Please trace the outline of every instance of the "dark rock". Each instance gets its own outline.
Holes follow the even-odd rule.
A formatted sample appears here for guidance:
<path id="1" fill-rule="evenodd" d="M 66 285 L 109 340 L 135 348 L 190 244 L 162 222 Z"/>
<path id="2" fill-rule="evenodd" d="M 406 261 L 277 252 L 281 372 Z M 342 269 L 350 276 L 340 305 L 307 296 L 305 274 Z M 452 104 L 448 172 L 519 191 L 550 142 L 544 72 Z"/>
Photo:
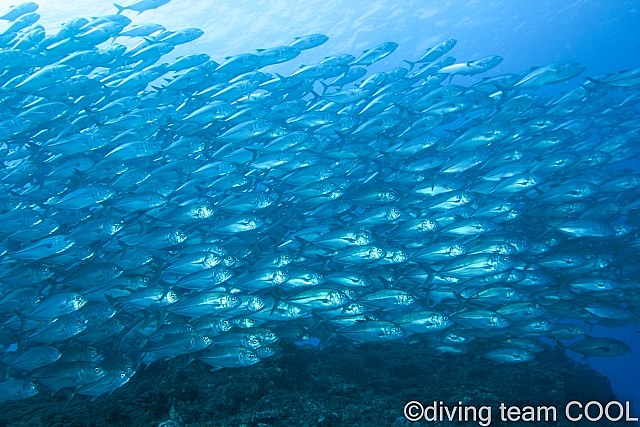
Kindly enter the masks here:
<path id="1" fill-rule="evenodd" d="M 163 426 L 201 427 L 228 426 L 266 427 L 303 426 L 384 426 L 405 427 L 411 425 L 403 416 L 404 404 L 416 400 L 426 406 L 441 401 L 448 407 L 492 405 L 492 426 L 506 425 L 499 420 L 499 405 L 503 402 L 508 406 L 556 406 L 558 417 L 556 422 L 514 422 L 507 425 L 603 426 L 634 424 L 619 422 L 568 422 L 564 416 L 565 405 L 574 399 L 583 403 L 596 400 L 604 404 L 616 399 L 608 379 L 587 366 L 574 361 L 555 348 L 536 355 L 536 361 L 525 364 L 500 364 L 468 354 L 436 356 L 427 346 L 394 343 L 353 346 L 332 345 L 322 349 L 297 346 L 288 342 L 282 342 L 277 355 L 249 368 L 212 371 L 197 361 L 182 369 L 184 361 L 178 358 L 168 362 L 157 362 L 136 374 L 129 383 L 109 396 L 102 396 L 94 401 L 84 396 L 77 396 L 65 407 L 67 396 L 62 391 L 51 397 L 44 386 L 40 394 L 27 400 L 2 403 L 0 425 L 7 427 L 45 426 L 50 427 L 156 427 L 164 422 Z M 424 422 L 420 425 L 453 425 L 447 422 Z M 472 421 L 455 425 L 480 425 Z"/>

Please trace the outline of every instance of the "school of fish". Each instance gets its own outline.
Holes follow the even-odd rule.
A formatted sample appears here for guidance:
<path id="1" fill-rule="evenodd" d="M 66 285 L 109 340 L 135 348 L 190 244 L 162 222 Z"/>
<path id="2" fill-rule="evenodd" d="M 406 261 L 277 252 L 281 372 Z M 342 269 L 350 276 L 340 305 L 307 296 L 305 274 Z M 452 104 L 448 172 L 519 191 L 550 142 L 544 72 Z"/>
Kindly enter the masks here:
<path id="1" fill-rule="evenodd" d="M 132 25 L 122 11 L 144 12 L 169 1 L 141 0 L 111 16 L 69 19 L 56 34 L 44 34 L 35 3 L 27 2 L 1 13 L 9 28 L 0 35 L 0 242 L 0 400 L 21 400 L 47 389 L 96 398 L 122 386 L 141 368 L 156 361 L 182 356 L 185 364 L 199 360 L 215 369 L 248 366 L 274 354 L 273 343 L 282 338 L 300 341 L 314 337 L 324 342 L 421 341 L 438 353 L 465 353 L 473 340 L 489 341 L 491 350 L 478 356 L 500 363 L 528 362 L 547 346 L 539 338 L 558 340 L 582 339 L 566 347 L 585 356 L 619 356 L 631 350 L 623 341 L 589 336 L 589 324 L 614 328 L 639 323 L 640 172 L 624 165 L 638 158 L 640 135 L 640 69 L 595 76 L 561 95 L 536 94 L 535 89 L 578 77 L 586 68 L 573 60 L 551 63 L 518 73 L 484 77 L 468 87 L 455 84 L 455 76 L 483 74 L 503 61 L 499 55 L 459 62 L 449 55 L 457 40 L 445 40 L 400 67 L 370 74 L 367 67 L 392 54 L 398 45 L 387 41 L 358 55 L 336 54 L 286 76 L 259 70 L 288 61 L 329 40 L 320 34 L 297 37 L 290 44 L 232 56 L 217 62 L 204 53 L 189 54 L 169 63 L 160 60 L 175 48 L 204 34 L 197 28 L 169 30 L 159 24 Z M 130 49 L 117 42 L 128 38 L 140 41 Z"/>

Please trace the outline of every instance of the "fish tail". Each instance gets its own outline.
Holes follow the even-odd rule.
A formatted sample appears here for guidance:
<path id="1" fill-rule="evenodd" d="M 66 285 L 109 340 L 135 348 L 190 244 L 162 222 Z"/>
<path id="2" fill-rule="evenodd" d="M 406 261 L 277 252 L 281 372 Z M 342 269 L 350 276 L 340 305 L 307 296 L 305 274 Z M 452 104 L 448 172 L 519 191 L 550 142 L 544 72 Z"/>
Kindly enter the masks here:
<path id="1" fill-rule="evenodd" d="M 418 263 L 419 266 L 426 272 L 427 272 L 427 278 L 424 284 L 424 287 L 429 288 L 430 288 L 433 281 L 436 273 L 435 270 L 425 263 Z"/>
<path id="2" fill-rule="evenodd" d="M 416 62 L 413 62 L 406 60 L 403 61 L 407 63 L 411 66 L 410 67 L 409 71 L 411 71 L 414 67 L 416 64 Z"/>
<path id="3" fill-rule="evenodd" d="M 76 394 L 76 392 L 74 391 L 72 392 L 70 392 L 62 408 L 63 410 L 66 409 L 71 402 L 73 398 Z"/>
<path id="4" fill-rule="evenodd" d="M 323 87 L 323 91 L 321 97 L 322 95 L 323 97 L 329 88 L 331 86 L 323 82 L 320 82 L 320 83 Z"/>
<path id="5" fill-rule="evenodd" d="M 27 319 L 27 316 L 23 313 L 17 310 L 15 310 L 14 313 L 19 319 L 20 317 L 20 326 L 18 331 L 19 333 L 24 332 Z"/>
<path id="6" fill-rule="evenodd" d="M 115 3 L 112 4 L 118 9 L 118 12 L 115 14 L 117 15 L 121 14 L 126 8 L 119 5 Z"/>
<path id="7" fill-rule="evenodd" d="M 590 77 L 586 77 L 586 81 L 587 80 L 597 86 L 601 86 L 606 84 L 607 83 Z M 580 86 L 582 86 L 588 88 L 584 84 Z M 589 89 L 591 89 L 590 87 Z"/>
<path id="8" fill-rule="evenodd" d="M 89 117 L 98 127 L 102 128 L 104 125 L 93 113 L 90 109 L 85 107 L 84 109 Z"/>

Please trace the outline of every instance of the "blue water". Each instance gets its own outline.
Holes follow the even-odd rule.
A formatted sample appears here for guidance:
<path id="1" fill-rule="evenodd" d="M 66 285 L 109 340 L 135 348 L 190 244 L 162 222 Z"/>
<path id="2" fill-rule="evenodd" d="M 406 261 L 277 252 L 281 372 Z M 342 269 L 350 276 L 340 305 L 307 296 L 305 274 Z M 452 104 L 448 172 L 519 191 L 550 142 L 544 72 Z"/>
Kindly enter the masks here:
<path id="1" fill-rule="evenodd" d="M 133 12 L 125 12 L 135 23 L 157 22 L 172 30 L 195 26 L 205 31 L 204 36 L 192 43 L 179 46 L 163 60 L 194 52 L 206 52 L 219 63 L 227 56 L 290 43 L 294 37 L 314 33 L 329 35 L 329 41 L 316 49 L 305 51 L 293 61 L 266 69 L 284 74 L 292 72 L 301 64 L 316 62 L 325 56 L 340 53 L 350 53 L 357 56 L 363 50 L 386 41 L 399 42 L 399 48 L 391 55 L 370 67 L 369 73 L 404 65 L 402 59 L 415 60 L 430 46 L 444 39 L 453 38 L 459 41 L 451 53 L 459 62 L 494 55 L 504 56 L 504 62 L 481 76 L 454 78 L 457 83 L 467 86 L 485 76 L 521 72 L 531 67 L 562 60 L 575 60 L 588 67 L 584 75 L 590 76 L 640 67 L 640 0 L 599 0 L 499 1 L 495 0 L 443 1 L 414 1 L 380 0 L 376 1 L 324 0 L 289 1 L 285 0 L 218 0 L 214 1 L 172 0 L 168 5 L 137 15 Z M 594 358 L 584 361 L 608 377 L 620 400 L 631 400 L 634 416 L 640 415 L 640 368 L 637 363 L 640 352 L 640 337 L 633 328 L 611 329 L 595 327 L 591 335 L 613 337 L 623 340 L 633 348 L 633 353 L 617 358 Z M 55 0 L 41 0 L 39 12 L 47 33 L 54 32 L 69 18 L 79 16 L 97 16 L 116 12 L 110 2 L 99 0 L 85 0 L 78 2 Z M 541 90 L 547 93 L 560 93 L 581 84 L 581 77 Z M 2 10 L 10 3 L 4 0 Z"/>

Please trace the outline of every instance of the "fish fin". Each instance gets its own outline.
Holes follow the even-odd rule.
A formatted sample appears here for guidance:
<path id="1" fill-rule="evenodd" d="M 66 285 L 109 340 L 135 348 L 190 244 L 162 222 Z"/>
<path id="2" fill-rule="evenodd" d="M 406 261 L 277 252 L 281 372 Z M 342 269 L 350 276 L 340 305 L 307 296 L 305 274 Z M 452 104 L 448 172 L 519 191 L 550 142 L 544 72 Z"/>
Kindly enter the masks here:
<path id="1" fill-rule="evenodd" d="M 604 85 L 606 85 L 606 82 L 603 82 L 590 77 L 586 77 L 586 78 L 589 82 L 593 83 L 597 86 Z M 583 84 L 582 86 L 584 86 Z"/>
<path id="2" fill-rule="evenodd" d="M 323 261 L 322 267 L 321 267 L 320 271 L 323 271 L 331 259 L 331 257 L 326 256 L 318 254 L 316 254 L 316 257 L 322 261 Z"/>
<path id="3" fill-rule="evenodd" d="M 566 351 L 567 347 L 559 340 L 556 340 L 555 342 L 557 347 L 563 351 L 563 352 Z"/>
<path id="4" fill-rule="evenodd" d="M 117 15 L 121 14 L 126 8 L 115 3 L 113 3 L 113 7 L 114 5 L 118 10 L 119 11 L 115 14 Z"/>
<path id="5" fill-rule="evenodd" d="M 409 61 L 407 60 L 402 60 L 405 62 L 409 64 L 410 66 L 409 72 L 410 71 L 414 68 L 414 67 L 416 64 L 416 62 Z"/>
<path id="6" fill-rule="evenodd" d="M 146 353 L 146 351 L 136 343 L 134 342 L 129 342 L 130 346 L 135 350 L 142 353 Z M 146 337 L 145 338 L 146 340 Z"/>
<path id="7" fill-rule="evenodd" d="M 469 300 L 456 293 L 456 299 L 458 300 L 458 304 L 457 309 L 458 310 L 465 308 L 466 302 Z"/>
<path id="8" fill-rule="evenodd" d="M 124 258 L 125 257 L 127 252 L 131 246 L 127 244 L 121 240 L 118 240 L 118 244 L 123 250 L 123 251 L 122 257 Z"/>
<path id="9" fill-rule="evenodd" d="M 327 331 L 327 333 L 326 337 L 322 340 L 321 340 L 323 345 L 325 345 L 330 341 L 338 334 L 337 330 L 342 329 L 334 325 L 330 324 L 326 322 L 322 322 L 321 324 L 323 328 Z"/>
<path id="10" fill-rule="evenodd" d="M 66 409 L 75 395 L 77 393 L 74 391 L 70 393 L 67 399 L 62 408 L 63 410 Z M 98 397 L 99 396 L 95 396 L 94 399 Z"/>
<path id="11" fill-rule="evenodd" d="M 120 303 L 118 299 L 111 296 L 111 295 L 104 293 L 102 295 L 107 301 L 109 303 L 113 305 L 117 305 L 120 306 Z"/>
<path id="12" fill-rule="evenodd" d="M 306 331 L 310 333 L 313 332 L 319 326 L 324 323 L 324 318 L 323 318 L 315 312 L 312 311 L 311 314 L 314 320 L 314 325 Z M 325 328 L 326 330 L 326 324 L 325 326 L 324 324 Z M 302 328 L 302 326 L 299 327 Z"/>
<path id="13" fill-rule="evenodd" d="M 322 94 L 323 97 L 329 88 L 331 86 L 321 81 L 320 82 L 320 83 L 323 87 L 324 88 Z"/>
<path id="14" fill-rule="evenodd" d="M 508 88 L 504 86 L 497 84 L 494 85 L 501 91 L 505 92 L 505 93 L 511 90 L 511 88 Z"/>
<path id="15" fill-rule="evenodd" d="M 383 283 L 384 287 L 384 289 L 390 289 L 393 287 L 393 283 L 388 280 L 380 275 L 376 277 Z"/>
<path id="16" fill-rule="evenodd" d="M 85 108 L 84 109 L 91 120 L 99 127 L 103 127 L 105 125 L 97 119 L 89 109 Z"/>
<path id="17" fill-rule="evenodd" d="M 260 150 L 258 149 L 246 147 L 243 148 L 248 151 L 252 154 L 252 158 L 250 162 L 254 162 L 260 152 Z"/>
<path id="18" fill-rule="evenodd" d="M 260 49 L 256 49 L 257 52 L 261 52 L 267 49 L 258 48 Z"/>
<path id="19" fill-rule="evenodd" d="M 347 136 L 343 133 L 336 130 L 334 130 L 334 133 L 341 139 L 345 140 L 346 143 L 346 140 Z"/>
<path id="20" fill-rule="evenodd" d="M 428 273 L 427 279 L 425 282 L 424 286 L 429 287 L 433 281 L 436 272 L 431 267 L 424 263 L 421 262 L 417 264 L 424 270 Z"/>
<path id="21" fill-rule="evenodd" d="M 302 251 L 308 246 L 310 242 L 300 237 L 296 236 L 293 237 L 301 244 L 300 252 L 301 251 Z"/>
<path id="22" fill-rule="evenodd" d="M 270 315 L 272 315 L 282 300 L 279 295 L 277 295 L 274 289 L 275 288 L 271 288 L 268 293 L 274 300 L 273 306 L 270 311 Z"/>

